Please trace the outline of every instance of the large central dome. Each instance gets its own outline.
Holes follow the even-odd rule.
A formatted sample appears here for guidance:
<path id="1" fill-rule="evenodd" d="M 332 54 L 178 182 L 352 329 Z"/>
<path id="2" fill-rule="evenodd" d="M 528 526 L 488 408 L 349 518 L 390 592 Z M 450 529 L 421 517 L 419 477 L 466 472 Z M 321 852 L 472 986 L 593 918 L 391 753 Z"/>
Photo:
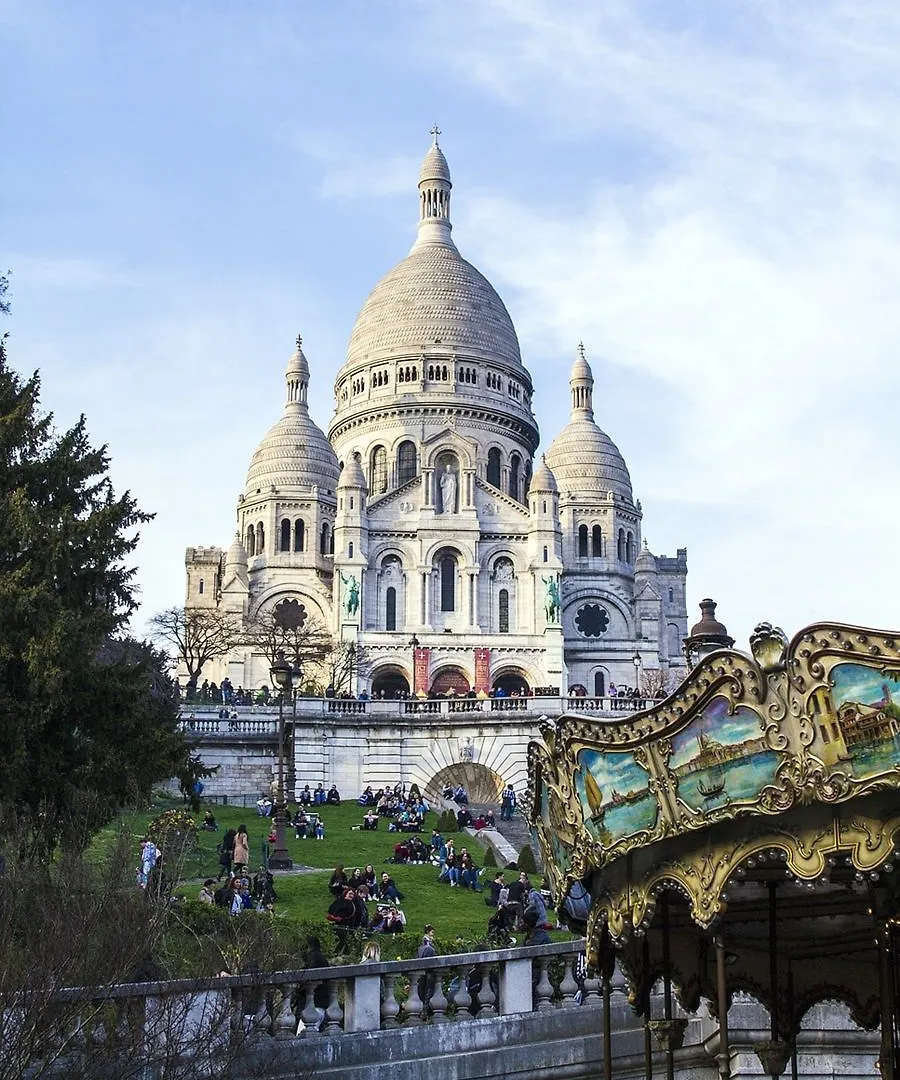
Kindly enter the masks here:
<path id="1" fill-rule="evenodd" d="M 521 367 L 519 343 L 511 319 L 500 297 L 484 276 L 460 255 L 451 237 L 449 209 L 451 188 L 449 165 L 436 141 L 424 159 L 419 180 L 419 222 L 417 239 L 409 255 L 380 280 L 364 304 L 353 329 L 349 343 L 347 360 L 348 366 L 408 356 L 416 357 L 428 349 L 471 355 Z"/>
<path id="2" fill-rule="evenodd" d="M 452 241 L 448 243 L 420 243 L 377 284 L 365 303 L 355 323 L 348 347 L 348 364 L 420 354 L 426 347 L 438 345 L 444 350 L 454 350 L 516 365 L 521 365 L 519 345 L 511 319 L 501 299 L 486 278 L 461 256 Z"/>

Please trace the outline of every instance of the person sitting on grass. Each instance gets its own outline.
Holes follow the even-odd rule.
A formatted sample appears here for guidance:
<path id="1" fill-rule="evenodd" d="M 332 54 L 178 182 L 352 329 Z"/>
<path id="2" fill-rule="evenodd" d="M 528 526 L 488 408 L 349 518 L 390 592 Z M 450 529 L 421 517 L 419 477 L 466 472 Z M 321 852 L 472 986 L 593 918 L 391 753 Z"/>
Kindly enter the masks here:
<path id="1" fill-rule="evenodd" d="M 490 885 L 490 895 L 485 898 L 485 904 L 494 908 L 498 908 L 500 894 L 503 889 L 505 884 L 503 872 L 499 871 Z"/>
<path id="2" fill-rule="evenodd" d="M 339 806 L 341 802 L 340 795 L 336 785 L 333 784 L 327 794 L 325 800 L 327 804 L 332 805 Z"/>
<path id="3" fill-rule="evenodd" d="M 417 835 L 411 838 L 408 842 L 408 846 L 409 856 L 408 861 L 418 865 L 421 865 L 428 861 L 428 852 L 420 837 Z"/>
<path id="4" fill-rule="evenodd" d="M 388 873 L 382 873 L 378 888 L 378 900 L 383 901 L 390 900 L 399 903 L 403 900 L 403 895 L 397 887 L 394 881 Z"/>
<path id="5" fill-rule="evenodd" d="M 305 811 L 301 806 L 295 814 L 292 822 L 295 833 L 296 839 L 303 840 L 307 839 L 309 824 L 309 820 Z"/>
<path id="6" fill-rule="evenodd" d="M 204 815 L 204 819 L 199 828 L 204 831 L 218 831 L 218 825 L 215 817 L 211 809 L 207 809 Z"/>
<path id="7" fill-rule="evenodd" d="M 467 850 L 463 849 L 460 854 L 459 867 L 459 881 L 463 888 L 469 888 L 475 892 L 481 892 L 482 890 L 479 879 L 479 870 Z"/>
<path id="8" fill-rule="evenodd" d="M 392 861 L 396 864 L 406 864 L 409 860 L 409 847 L 407 841 L 402 841 L 394 846 Z"/>
<path id="9" fill-rule="evenodd" d="M 367 864 L 363 872 L 363 879 L 369 890 L 370 894 L 374 893 L 377 888 L 377 874 L 372 864 Z"/>
<path id="10" fill-rule="evenodd" d="M 318 783 L 313 794 L 313 803 L 316 805 L 320 805 L 325 803 L 327 797 L 323 785 Z"/>
<path id="11" fill-rule="evenodd" d="M 212 905 L 215 903 L 214 896 L 214 887 L 216 883 L 214 879 L 208 878 L 204 882 L 197 899 L 202 903 Z"/>
<path id="12" fill-rule="evenodd" d="M 344 892 L 349 886 L 349 881 L 343 864 L 337 864 L 332 874 L 327 887 L 334 897 L 342 896 Z"/>
<path id="13" fill-rule="evenodd" d="M 378 817 L 373 808 L 369 807 L 362 821 L 362 828 L 366 831 L 376 831 L 378 827 Z"/>
<path id="14" fill-rule="evenodd" d="M 371 932 L 390 933 L 402 933 L 406 926 L 406 917 L 402 910 L 392 905 L 379 905 L 370 927 Z"/>
<path id="15" fill-rule="evenodd" d="M 307 806 L 311 805 L 313 800 L 312 793 L 308 784 L 304 786 L 304 787 L 300 795 L 299 801 L 302 806 Z"/>
<path id="16" fill-rule="evenodd" d="M 324 840 L 325 836 L 325 828 L 324 823 L 321 817 L 318 817 L 315 825 L 314 834 L 316 840 Z"/>
<path id="17" fill-rule="evenodd" d="M 459 869 L 457 857 L 454 851 L 450 849 L 447 854 L 438 877 L 439 882 L 444 882 L 449 883 L 452 887 L 456 887 L 459 882 Z"/>

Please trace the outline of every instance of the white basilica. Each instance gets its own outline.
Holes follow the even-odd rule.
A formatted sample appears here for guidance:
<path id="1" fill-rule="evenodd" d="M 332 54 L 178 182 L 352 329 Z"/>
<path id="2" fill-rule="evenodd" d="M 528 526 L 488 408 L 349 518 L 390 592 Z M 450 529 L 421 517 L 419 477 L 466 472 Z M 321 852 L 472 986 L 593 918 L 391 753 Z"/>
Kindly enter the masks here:
<path id="1" fill-rule="evenodd" d="M 418 185 L 419 227 L 410 253 L 377 283 L 357 318 L 335 385 L 335 408 L 326 436 L 310 417 L 307 402 L 309 367 L 299 342 L 287 365 L 285 409 L 254 452 L 237 507 L 237 533 L 230 548 L 188 548 L 186 608 L 220 606 L 246 623 L 288 601 L 295 612 L 329 628 L 335 639 L 364 645 L 368 661 L 351 693 L 525 691 L 605 695 L 611 683 L 633 685 L 640 671 L 684 667 L 680 646 L 687 633 L 685 548 L 673 558 L 652 555 L 641 536 L 642 512 L 620 451 L 594 420 L 592 371 L 580 345 L 570 374 L 571 420 L 540 456 L 532 385 L 509 314 L 494 288 L 460 253 L 451 237 L 449 164 L 435 139 L 422 164 Z M 244 645 L 208 673 L 249 689 L 270 683 L 268 660 Z"/>

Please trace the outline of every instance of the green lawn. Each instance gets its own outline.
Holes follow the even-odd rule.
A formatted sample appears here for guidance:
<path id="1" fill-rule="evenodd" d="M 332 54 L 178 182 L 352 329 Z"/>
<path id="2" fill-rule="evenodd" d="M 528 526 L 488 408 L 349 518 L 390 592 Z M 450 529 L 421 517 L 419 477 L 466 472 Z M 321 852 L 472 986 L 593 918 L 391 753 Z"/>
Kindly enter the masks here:
<path id="1" fill-rule="evenodd" d="M 424 923 L 433 923 L 444 952 L 458 939 L 469 943 L 483 938 L 491 911 L 484 903 L 488 882 L 496 871 L 490 867 L 483 876 L 485 894 L 438 883 L 435 866 L 395 865 L 386 863 L 402 834 L 388 833 L 386 821 L 374 833 L 351 828 L 361 822 L 363 810 L 356 803 L 319 807 L 327 832 L 324 840 L 297 840 L 292 830 L 288 830 L 288 850 L 295 864 L 316 867 L 316 872 L 296 875 L 276 874 L 278 920 L 290 920 L 298 923 L 323 922 L 331 897 L 326 884 L 336 863 L 343 863 L 348 872 L 371 862 L 378 873 L 388 870 L 404 896 L 401 906 L 408 920 L 407 941 L 397 943 L 397 949 L 407 953 L 420 936 Z M 231 806 L 216 806 L 214 810 L 219 826 L 218 833 L 198 832 L 198 849 L 184 868 L 184 879 L 177 891 L 189 899 L 195 898 L 204 877 L 215 877 L 219 869 L 216 847 L 226 828 L 246 825 L 251 843 L 251 871 L 255 871 L 261 863 L 270 821 L 258 816 L 255 811 Z M 117 828 L 127 828 L 138 842 L 148 823 L 162 810 L 174 804 L 165 803 L 147 812 L 125 816 L 102 833 L 95 845 L 100 851 Z M 467 846 L 478 864 L 483 865 L 484 851 L 475 839 L 455 835 L 457 849 Z M 431 812 L 426 817 L 421 838 L 427 843 L 438 817 Z M 385 956 L 395 953 L 390 934 L 381 936 Z M 194 818 L 199 824 L 202 813 Z"/>

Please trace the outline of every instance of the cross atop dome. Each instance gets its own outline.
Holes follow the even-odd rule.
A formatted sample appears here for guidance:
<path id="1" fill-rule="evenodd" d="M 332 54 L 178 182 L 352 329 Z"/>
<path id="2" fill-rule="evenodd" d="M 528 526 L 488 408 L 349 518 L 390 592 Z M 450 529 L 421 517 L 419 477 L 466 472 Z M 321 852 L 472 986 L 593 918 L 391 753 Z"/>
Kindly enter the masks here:
<path id="1" fill-rule="evenodd" d="M 436 122 L 430 130 L 430 134 L 432 134 L 433 138 L 433 147 L 439 148 L 438 136 L 443 133 Z"/>
<path id="2" fill-rule="evenodd" d="M 296 339 L 296 345 L 299 350 L 302 346 L 302 335 L 298 333 Z"/>

